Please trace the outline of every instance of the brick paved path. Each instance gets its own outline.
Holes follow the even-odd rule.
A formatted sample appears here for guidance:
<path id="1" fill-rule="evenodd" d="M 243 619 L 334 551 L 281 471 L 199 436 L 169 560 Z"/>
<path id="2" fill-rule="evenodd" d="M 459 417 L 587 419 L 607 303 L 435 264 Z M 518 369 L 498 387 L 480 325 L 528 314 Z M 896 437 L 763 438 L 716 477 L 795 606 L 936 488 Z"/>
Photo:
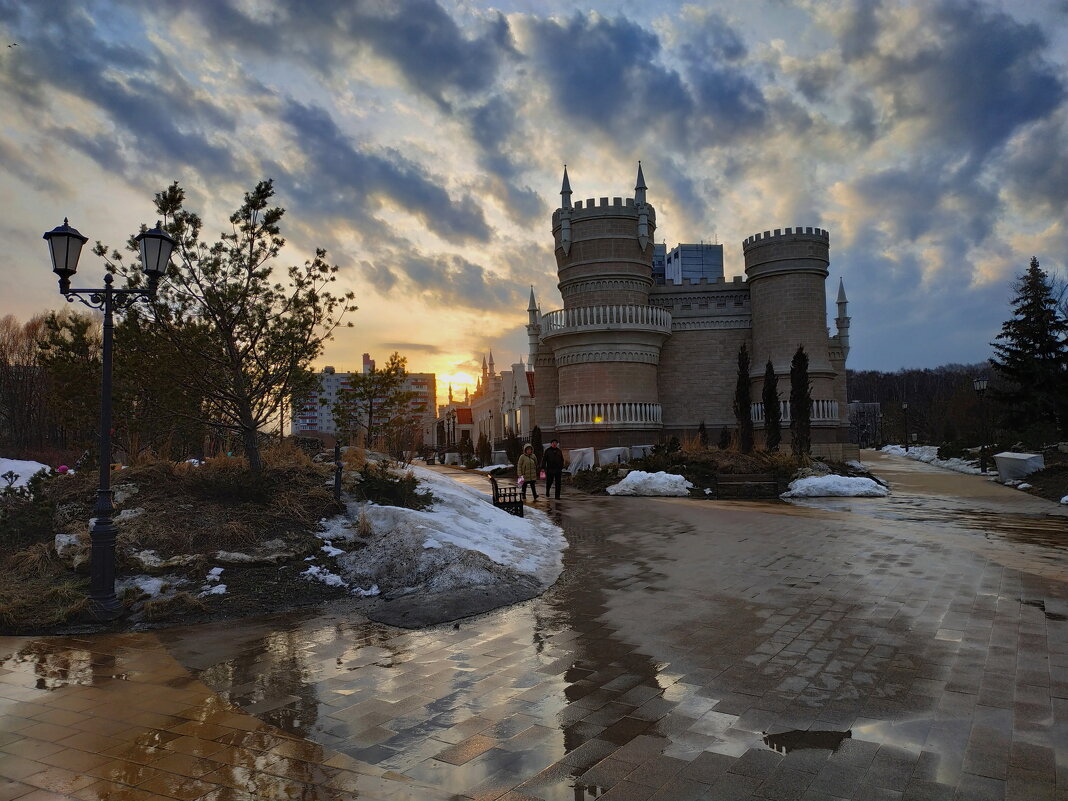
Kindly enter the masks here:
<path id="1" fill-rule="evenodd" d="M 283 798 L 672 799 L 1068 799 L 1068 520 L 1053 506 L 977 478 L 873 456 L 896 489 L 890 499 L 827 500 L 807 506 L 568 496 L 554 508 L 570 539 L 561 580 L 541 598 L 461 623 L 411 633 L 377 625 L 341 611 L 88 641 L 4 641 L 0 657 L 0 759 L 0 798 Z M 101 795 L 100 780 L 118 786 L 137 785 L 123 794 Z"/>

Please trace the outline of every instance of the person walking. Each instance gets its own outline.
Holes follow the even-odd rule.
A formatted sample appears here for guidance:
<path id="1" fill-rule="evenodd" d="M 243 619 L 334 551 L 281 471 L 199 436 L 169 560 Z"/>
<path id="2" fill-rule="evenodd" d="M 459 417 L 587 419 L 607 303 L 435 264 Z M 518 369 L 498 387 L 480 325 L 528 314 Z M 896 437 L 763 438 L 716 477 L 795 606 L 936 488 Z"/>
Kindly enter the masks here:
<path id="1" fill-rule="evenodd" d="M 550 447 L 545 450 L 543 460 L 546 481 L 545 494 L 548 498 L 555 482 L 555 498 L 559 500 L 564 464 L 564 457 L 556 439 L 552 439 Z"/>
<path id="2" fill-rule="evenodd" d="M 531 490 L 534 502 L 538 500 L 537 486 L 538 470 L 537 462 L 533 454 L 533 448 L 530 444 L 526 444 L 523 453 L 519 458 L 517 464 L 517 476 L 522 479 L 521 498 L 525 500 L 528 486 Z"/>

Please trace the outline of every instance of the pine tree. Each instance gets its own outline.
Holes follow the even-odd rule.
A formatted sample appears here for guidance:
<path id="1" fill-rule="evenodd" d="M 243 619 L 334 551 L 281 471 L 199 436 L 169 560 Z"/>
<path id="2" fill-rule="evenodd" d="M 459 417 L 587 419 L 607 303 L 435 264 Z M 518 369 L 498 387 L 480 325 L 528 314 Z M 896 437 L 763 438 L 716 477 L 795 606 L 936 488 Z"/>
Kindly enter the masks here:
<path id="1" fill-rule="evenodd" d="M 202 219 L 184 207 L 185 192 L 176 182 L 155 196 L 155 205 L 164 227 L 177 241 L 170 267 L 153 304 L 153 326 L 167 339 L 174 364 L 188 364 L 184 378 L 195 394 L 204 399 L 204 422 L 239 434 L 252 472 L 262 471 L 259 436 L 281 408 L 310 392 L 310 368 L 345 313 L 354 310 L 351 292 L 336 296 L 327 289 L 339 269 L 326 261 L 326 252 L 320 249 L 301 266 L 291 266 L 282 282 L 272 273 L 285 241 L 279 230 L 284 209 L 269 205 L 275 192 L 269 179 L 245 194 L 242 205 L 229 217 L 230 229 L 214 242 L 201 241 Z M 143 280 L 139 270 L 118 263 L 120 254 L 112 253 L 111 268 L 126 276 L 132 285 Z M 107 258 L 107 248 L 99 242 L 93 252 Z M 138 250 L 131 238 L 128 248 Z"/>
<path id="2" fill-rule="evenodd" d="M 809 360 L 803 346 L 799 346 L 792 360 L 790 376 L 791 381 L 790 402 L 791 423 L 790 424 L 792 453 L 796 456 L 807 455 L 811 449 L 811 391 L 808 372 Z"/>
<path id="3" fill-rule="evenodd" d="M 765 431 L 765 449 L 769 451 L 776 451 L 781 441 L 781 411 L 777 383 L 777 376 L 770 358 L 767 362 L 763 383 L 762 400 L 764 409 Z"/>
<path id="4" fill-rule="evenodd" d="M 707 449 L 709 446 L 709 438 L 707 428 L 704 420 L 702 420 L 699 425 L 697 433 L 699 442 L 702 448 Z"/>
<path id="5" fill-rule="evenodd" d="M 1007 381 L 1005 386 L 991 388 L 994 400 L 1003 404 L 1005 424 L 1020 431 L 1041 422 L 1058 426 L 1062 434 L 1068 434 L 1068 322 L 1061 313 L 1048 276 L 1040 267 L 1037 258 L 1032 258 L 1029 267 L 1014 285 L 1013 316 L 1003 324 L 1001 332 L 992 345 L 997 355 L 990 362 L 995 371 Z"/>
<path id="6" fill-rule="evenodd" d="M 750 358 L 745 344 L 743 343 L 738 353 L 736 387 L 733 406 L 739 432 L 739 447 L 741 452 L 747 454 L 752 452 L 754 441 L 753 426 L 751 406 L 751 393 L 749 380 Z"/>

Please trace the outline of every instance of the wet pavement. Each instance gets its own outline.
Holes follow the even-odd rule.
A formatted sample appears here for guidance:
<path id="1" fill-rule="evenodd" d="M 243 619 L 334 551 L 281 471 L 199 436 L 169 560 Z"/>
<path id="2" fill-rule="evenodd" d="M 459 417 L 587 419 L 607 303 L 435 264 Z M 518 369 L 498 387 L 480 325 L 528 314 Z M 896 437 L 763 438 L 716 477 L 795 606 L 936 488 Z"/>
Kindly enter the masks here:
<path id="1" fill-rule="evenodd" d="M 867 453 L 864 458 L 894 486 L 889 499 L 821 499 L 804 504 L 565 496 L 561 502 L 539 501 L 565 528 L 569 544 L 560 581 L 540 598 L 460 622 L 412 632 L 373 623 L 344 609 L 114 637 L 0 639 L 0 799 L 256 799 L 291 798 L 576 800 L 685 799 L 1068 799 L 1068 511 L 976 477 Z"/>

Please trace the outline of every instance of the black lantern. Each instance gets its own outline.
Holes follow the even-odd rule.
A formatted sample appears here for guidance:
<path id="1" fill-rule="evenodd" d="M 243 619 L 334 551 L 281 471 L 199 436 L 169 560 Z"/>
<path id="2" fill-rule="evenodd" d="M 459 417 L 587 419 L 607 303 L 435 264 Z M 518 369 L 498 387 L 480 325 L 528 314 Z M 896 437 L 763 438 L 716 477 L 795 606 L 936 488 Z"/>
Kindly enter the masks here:
<path id="1" fill-rule="evenodd" d="M 60 278 L 61 288 L 69 285 L 70 278 L 76 273 L 81 251 L 88 238 L 83 235 L 76 229 L 70 226 L 66 217 L 63 224 L 48 232 L 43 235 L 49 246 L 53 270 Z"/>
<path id="2" fill-rule="evenodd" d="M 164 275 L 176 241 L 162 229 L 160 223 L 136 237 L 140 252 L 142 268 L 148 277 L 148 287 L 114 288 L 114 275 L 109 272 L 104 275 L 104 287 L 95 289 L 71 289 L 70 280 L 76 272 L 81 250 L 88 238 L 70 226 L 66 218 L 62 225 L 42 235 L 49 245 L 54 272 L 58 275 L 61 294 L 69 301 L 77 300 L 90 308 L 103 312 L 101 360 L 101 399 L 99 445 L 99 482 L 90 530 L 90 615 L 97 620 L 106 621 L 119 617 L 123 607 L 115 592 L 115 550 L 118 531 L 113 518 L 114 508 L 110 485 L 112 408 L 112 384 L 114 311 L 123 309 L 137 301 L 155 299 L 160 278 Z"/>
<path id="3" fill-rule="evenodd" d="M 175 240 L 161 228 L 161 224 L 158 220 L 156 226 L 139 234 L 135 239 L 139 247 L 142 268 L 150 280 L 157 280 L 165 274 L 171 254 L 176 244 Z"/>

